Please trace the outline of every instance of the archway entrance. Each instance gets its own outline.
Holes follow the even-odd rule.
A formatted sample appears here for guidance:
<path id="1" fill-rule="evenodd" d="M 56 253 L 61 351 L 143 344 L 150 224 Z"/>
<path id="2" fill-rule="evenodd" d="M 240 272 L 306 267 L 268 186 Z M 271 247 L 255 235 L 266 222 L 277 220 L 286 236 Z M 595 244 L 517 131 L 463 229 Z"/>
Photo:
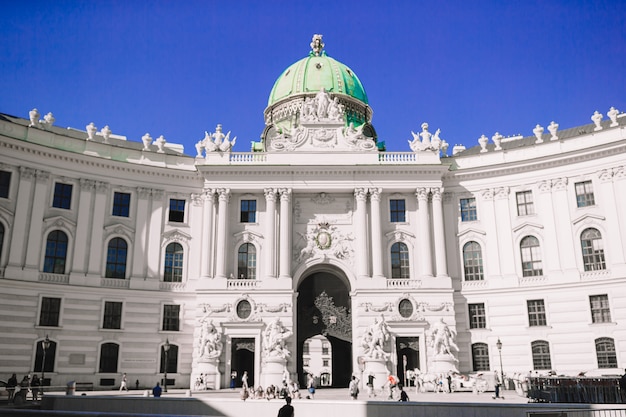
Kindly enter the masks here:
<path id="1" fill-rule="evenodd" d="M 313 273 L 302 280 L 298 288 L 297 313 L 297 364 L 298 380 L 301 387 L 306 387 L 306 372 L 309 366 L 304 366 L 303 355 L 307 339 L 320 335 L 324 336 L 330 345 L 330 355 L 329 366 L 332 375 L 314 375 L 319 387 L 321 378 L 325 378 L 325 381 L 332 381 L 330 386 L 337 387 L 347 387 L 352 373 L 352 343 L 351 302 L 348 284 L 340 278 L 339 273 L 324 271 Z"/>
<path id="2" fill-rule="evenodd" d="M 254 338 L 233 338 L 231 356 L 232 360 L 231 371 L 231 378 L 235 377 L 235 387 L 241 387 L 242 385 L 241 377 L 245 371 L 248 375 L 248 386 L 255 386 L 254 375 L 255 375 L 254 362 L 254 350 L 255 342 Z"/>

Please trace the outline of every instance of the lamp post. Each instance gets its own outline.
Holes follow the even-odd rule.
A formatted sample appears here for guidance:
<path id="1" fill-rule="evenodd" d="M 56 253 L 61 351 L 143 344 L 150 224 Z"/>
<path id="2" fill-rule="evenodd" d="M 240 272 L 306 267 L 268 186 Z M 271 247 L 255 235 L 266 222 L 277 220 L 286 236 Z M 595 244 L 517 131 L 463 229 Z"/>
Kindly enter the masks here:
<path id="1" fill-rule="evenodd" d="M 168 339 L 166 337 L 166 341 L 163 346 L 164 354 L 164 392 L 167 392 L 167 378 L 168 358 L 168 353 L 170 349 L 170 344 Z"/>
<path id="2" fill-rule="evenodd" d="M 41 384 L 42 388 L 44 386 L 45 376 L 45 363 L 47 350 L 49 349 L 50 345 L 50 341 L 48 335 L 47 334 L 45 338 L 41 343 L 43 355 L 42 354 L 41 372 Z"/>
<path id="3" fill-rule="evenodd" d="M 498 338 L 496 345 L 497 348 L 499 352 L 499 356 L 501 375 L 501 379 L 502 385 L 504 388 L 504 378 L 502 360 L 502 352 L 501 354 L 502 348 L 502 343 L 500 339 Z"/>

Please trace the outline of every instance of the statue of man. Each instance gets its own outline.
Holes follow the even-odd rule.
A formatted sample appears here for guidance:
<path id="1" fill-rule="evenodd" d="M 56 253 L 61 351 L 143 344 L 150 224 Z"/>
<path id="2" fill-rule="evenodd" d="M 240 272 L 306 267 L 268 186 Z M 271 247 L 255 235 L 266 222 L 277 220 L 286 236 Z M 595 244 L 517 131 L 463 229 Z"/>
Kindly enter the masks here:
<path id="1" fill-rule="evenodd" d="M 442 317 L 434 326 L 431 334 L 432 342 L 436 354 L 447 354 L 452 355 L 452 350 L 459 351 L 454 341 L 456 334 L 453 330 L 451 330 L 443 320 Z"/>

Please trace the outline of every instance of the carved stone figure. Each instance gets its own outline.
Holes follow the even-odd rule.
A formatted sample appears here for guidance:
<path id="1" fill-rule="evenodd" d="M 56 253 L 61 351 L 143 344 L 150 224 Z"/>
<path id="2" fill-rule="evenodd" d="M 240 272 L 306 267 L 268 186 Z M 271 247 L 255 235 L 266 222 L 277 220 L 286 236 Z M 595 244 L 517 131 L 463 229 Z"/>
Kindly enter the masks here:
<path id="1" fill-rule="evenodd" d="M 198 153 L 197 156 L 201 156 L 201 148 L 203 147 L 207 153 L 216 151 L 227 152 L 231 151 L 236 142 L 236 137 L 230 140 L 230 131 L 225 134 L 222 131 L 222 125 L 218 124 L 214 133 L 211 134 L 205 131 L 205 137 L 195 145 Z"/>
<path id="2" fill-rule="evenodd" d="M 277 357 L 285 359 L 288 359 L 290 355 L 290 351 L 286 347 L 286 339 L 290 337 L 293 333 L 284 326 L 279 318 L 277 318 L 269 324 L 264 333 L 264 352 L 267 357 Z"/>
<path id="3" fill-rule="evenodd" d="M 610 127 L 613 127 L 618 126 L 617 117 L 619 113 L 619 111 L 613 107 L 611 107 L 607 114 L 607 115 L 611 121 Z"/>
<path id="4" fill-rule="evenodd" d="M 488 151 L 487 148 L 488 139 L 485 135 L 481 135 L 481 136 L 478 140 L 480 147 L 481 145 L 481 151 L 479 152 L 483 153 Z"/>
<path id="5" fill-rule="evenodd" d="M 159 136 L 155 142 L 156 142 L 158 149 L 157 153 L 164 153 L 164 148 L 166 141 L 163 135 Z"/>
<path id="6" fill-rule="evenodd" d="M 102 135 L 104 139 L 104 143 L 109 143 L 108 141 L 112 132 L 111 131 L 108 125 L 105 126 L 105 127 L 101 129 L 101 135 Z"/>
<path id="7" fill-rule="evenodd" d="M 144 146 L 143 150 L 147 151 L 150 150 L 150 146 L 152 143 L 152 138 L 149 133 L 147 133 L 142 136 L 142 141 Z"/>
<path id="8" fill-rule="evenodd" d="M 552 141 L 554 140 L 558 140 L 558 136 L 556 135 L 559 125 L 553 121 L 552 120 L 550 124 L 548 127 L 549 133 L 550 131 L 551 136 L 550 140 Z"/>
<path id="9" fill-rule="evenodd" d="M 88 136 L 87 140 L 94 140 L 95 135 L 97 131 L 97 129 L 94 123 L 92 122 L 86 126 L 86 129 Z"/>
<path id="10" fill-rule="evenodd" d="M 201 333 L 197 345 L 199 358 L 204 359 L 209 359 L 221 357 L 222 349 L 221 335 L 217 330 L 212 321 L 205 316 L 200 320 L 201 326 Z"/>
<path id="11" fill-rule="evenodd" d="M 439 137 L 441 131 L 439 128 L 433 136 L 428 130 L 429 124 L 424 122 L 421 126 L 422 130 L 419 134 L 412 131 L 411 132 L 413 139 L 408 141 L 410 149 L 414 152 L 429 150 L 434 151 L 439 151 L 442 147 L 445 141 Z"/>
<path id="12" fill-rule="evenodd" d="M 55 120 L 55 119 L 52 113 L 50 112 L 44 116 L 43 124 L 44 123 L 49 126 L 51 126 L 54 124 Z"/>
<path id="13" fill-rule="evenodd" d="M 374 323 L 365 330 L 361 342 L 361 348 L 362 346 L 364 356 L 374 359 L 388 359 L 391 355 L 384 350 L 385 342 L 389 339 L 390 333 L 389 328 L 382 314 L 381 314 L 379 319 L 374 318 Z"/>
<path id="14" fill-rule="evenodd" d="M 442 354 L 453 355 L 452 350 L 457 351 L 459 350 L 455 342 L 456 332 L 450 329 L 445 322 L 444 322 L 442 317 L 433 327 L 431 334 L 431 343 L 435 350 L 435 354 Z"/>
<path id="15" fill-rule="evenodd" d="M 494 142 L 495 146 L 494 150 L 497 151 L 502 149 L 501 146 L 501 142 L 503 138 L 503 136 L 497 132 L 492 136 L 492 141 Z"/>
<path id="16" fill-rule="evenodd" d="M 594 131 L 597 131 L 602 130 L 601 122 L 603 117 L 603 115 L 596 110 L 592 116 L 591 115 L 591 120 L 594 122 L 595 126 Z"/>
<path id="17" fill-rule="evenodd" d="M 544 130 L 544 128 L 538 124 L 537 124 L 535 128 L 533 130 L 534 136 L 535 134 L 536 140 L 535 142 L 536 144 L 544 142 L 543 141 L 542 137 Z"/>
<path id="18" fill-rule="evenodd" d="M 340 121 L 342 120 L 343 112 L 343 107 L 339 102 L 339 100 L 336 96 L 330 103 L 328 109 L 328 118 L 332 120 Z"/>
<path id="19" fill-rule="evenodd" d="M 317 115 L 318 119 L 328 118 L 328 107 L 330 103 L 330 98 L 324 87 L 315 96 L 317 108 Z"/>
<path id="20" fill-rule="evenodd" d="M 37 126 L 40 115 L 37 109 L 35 108 L 34 108 L 29 112 L 29 116 L 30 122 L 29 127 Z"/>
<path id="21" fill-rule="evenodd" d="M 323 44 L 322 39 L 323 35 L 319 34 L 314 34 L 312 38 L 312 41 L 310 45 L 313 53 L 316 56 L 320 56 L 322 51 L 324 47 L 324 42 Z"/>

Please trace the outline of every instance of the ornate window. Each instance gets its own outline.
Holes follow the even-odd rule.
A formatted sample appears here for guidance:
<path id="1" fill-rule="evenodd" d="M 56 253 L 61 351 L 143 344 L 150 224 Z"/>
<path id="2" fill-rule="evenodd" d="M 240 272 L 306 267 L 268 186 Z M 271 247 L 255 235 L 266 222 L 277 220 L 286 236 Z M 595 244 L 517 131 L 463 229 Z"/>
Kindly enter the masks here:
<path id="1" fill-rule="evenodd" d="M 242 223 L 256 223 L 256 200 L 241 200 L 240 221 Z"/>
<path id="2" fill-rule="evenodd" d="M 8 198 L 9 196 L 11 177 L 11 172 L 7 171 L 0 171 L 0 198 Z"/>
<path id="3" fill-rule="evenodd" d="M 468 305 L 469 315 L 469 319 L 470 329 L 486 328 L 486 316 L 485 307 L 484 303 L 477 303 Z"/>
<path id="4" fill-rule="evenodd" d="M 33 371 L 38 373 L 42 372 L 42 364 L 43 366 L 43 372 L 47 372 L 50 373 L 54 372 L 54 366 L 55 362 L 56 352 L 57 343 L 53 341 L 48 339 L 49 344 L 47 349 L 45 351 L 45 363 L 43 363 L 44 359 L 44 339 L 42 339 L 37 341 L 36 346 L 35 361 Z M 47 382 L 46 385 L 49 385 L 49 378 L 46 378 Z M 42 383 L 43 386 L 43 380 Z"/>
<path id="5" fill-rule="evenodd" d="M 61 304 L 61 298 L 43 297 L 41 302 L 41 306 L 39 322 L 39 326 L 59 327 L 60 310 Z"/>
<path id="6" fill-rule="evenodd" d="M 126 270 L 128 246 L 125 240 L 121 238 L 114 238 L 109 242 L 107 250 L 107 259 L 105 275 L 106 278 L 114 278 L 125 279 L 126 275 Z"/>
<path id="7" fill-rule="evenodd" d="M 476 202 L 475 198 L 466 198 L 464 199 L 460 199 L 461 220 L 462 222 L 473 221 L 477 220 L 477 211 Z"/>
<path id="8" fill-rule="evenodd" d="M 595 340 L 596 351 L 598 366 L 598 368 L 617 368 L 617 361 L 614 340 L 613 338 L 603 337 Z"/>
<path id="9" fill-rule="evenodd" d="M 100 354 L 99 373 L 117 373 L 119 352 L 119 345 L 115 343 L 103 343 L 100 350 Z"/>
<path id="10" fill-rule="evenodd" d="M 43 272 L 58 274 L 65 274 L 66 259 L 68 246 L 68 236 L 62 231 L 56 230 L 49 233 L 46 243 L 46 250 L 44 262 Z"/>
<path id="11" fill-rule="evenodd" d="M 112 213 L 113 216 L 129 217 L 130 211 L 130 204 L 131 196 L 129 193 L 115 192 L 114 197 Z"/>
<path id="12" fill-rule="evenodd" d="M 165 351 L 164 346 L 161 346 L 160 365 L 159 373 L 165 373 L 166 369 L 166 357 L 167 355 L 167 372 L 174 374 L 178 372 L 178 367 L 177 369 L 178 361 L 178 346 L 170 343 L 170 347 L 166 355 Z M 169 384 L 169 378 L 168 381 Z"/>
<path id="13" fill-rule="evenodd" d="M 251 315 L 252 311 L 252 307 L 249 301 L 245 300 L 241 300 L 237 305 L 236 307 L 237 317 L 243 320 L 247 319 Z M 307 350 L 309 345 L 305 343 Z"/>
<path id="14" fill-rule="evenodd" d="M 520 246 L 522 266 L 522 273 L 524 277 L 533 276 L 539 276 L 543 275 L 542 264 L 539 241 L 535 236 L 526 236 L 521 241 Z"/>
<path id="15" fill-rule="evenodd" d="M 610 311 L 608 295 L 604 294 L 602 295 L 597 295 L 589 296 L 591 313 L 593 323 L 611 323 L 611 313 Z"/>
<path id="16" fill-rule="evenodd" d="M 122 308 L 123 302 L 112 302 L 106 301 L 104 307 L 103 323 L 102 328 L 105 329 L 121 329 Z"/>
<path id="17" fill-rule="evenodd" d="M 71 209 L 72 188 L 73 188 L 71 184 L 66 184 L 55 182 L 55 187 L 53 201 L 53 207 L 57 208 L 66 209 Z"/>
<path id="18" fill-rule="evenodd" d="M 575 187 L 577 206 L 578 208 L 584 207 L 591 206 L 595 205 L 595 201 L 592 183 L 592 181 L 585 181 L 581 182 L 575 183 Z"/>
<path id="19" fill-rule="evenodd" d="M 539 299 L 537 300 L 527 300 L 527 306 L 528 314 L 529 326 L 533 327 L 538 326 L 546 326 L 547 324 L 545 308 L 544 299 Z"/>
<path id="20" fill-rule="evenodd" d="M 532 341 L 531 345 L 533 362 L 533 370 L 547 370 L 552 369 L 551 363 L 549 343 L 542 340 Z"/>
<path id="21" fill-rule="evenodd" d="M 405 199 L 390 199 L 390 221 L 393 223 L 402 223 L 406 221 L 405 208 Z"/>
<path id="22" fill-rule="evenodd" d="M 516 195 L 517 206 L 518 216 L 522 216 L 534 214 L 533 196 L 532 191 L 523 191 L 521 192 L 517 192 Z"/>
<path id="23" fill-rule="evenodd" d="M 407 245 L 401 242 L 397 242 L 392 245 L 391 250 L 391 267 L 392 271 L 391 278 L 410 278 L 409 254 Z"/>
<path id="24" fill-rule="evenodd" d="M 581 235 L 581 243 L 584 267 L 585 272 L 586 271 L 604 270 L 606 268 L 603 244 L 601 233 L 597 229 L 589 228 L 583 231 Z"/>
<path id="25" fill-rule="evenodd" d="M 170 203 L 168 219 L 171 222 L 180 222 L 180 223 L 184 222 L 185 212 L 185 200 L 175 199 L 170 199 Z"/>
<path id="26" fill-rule="evenodd" d="M 167 245 L 165 254 L 164 277 L 164 282 L 182 282 L 184 250 L 181 244 L 175 242 Z"/>
<path id="27" fill-rule="evenodd" d="M 237 275 L 239 279 L 256 279 L 256 249 L 254 245 L 250 243 L 245 243 L 240 246 L 238 252 L 238 270 Z"/>
<path id="28" fill-rule="evenodd" d="M 398 310 L 401 317 L 406 318 L 410 318 L 412 315 L 414 311 L 414 307 L 412 302 L 408 299 L 404 298 L 399 302 L 398 306 Z"/>
<path id="29" fill-rule="evenodd" d="M 482 252 L 481 247 L 477 242 L 472 241 L 467 243 L 463 246 L 463 257 L 465 281 L 480 281 L 484 279 L 483 270 Z"/>
<path id="30" fill-rule="evenodd" d="M 163 306 L 163 316 L 162 331 L 180 331 L 180 305 L 171 305 L 167 304 Z"/>
<path id="31" fill-rule="evenodd" d="M 489 352 L 487 344 L 483 343 L 473 343 L 472 346 L 472 353 L 473 371 L 486 371 L 490 369 L 489 356 Z"/>

